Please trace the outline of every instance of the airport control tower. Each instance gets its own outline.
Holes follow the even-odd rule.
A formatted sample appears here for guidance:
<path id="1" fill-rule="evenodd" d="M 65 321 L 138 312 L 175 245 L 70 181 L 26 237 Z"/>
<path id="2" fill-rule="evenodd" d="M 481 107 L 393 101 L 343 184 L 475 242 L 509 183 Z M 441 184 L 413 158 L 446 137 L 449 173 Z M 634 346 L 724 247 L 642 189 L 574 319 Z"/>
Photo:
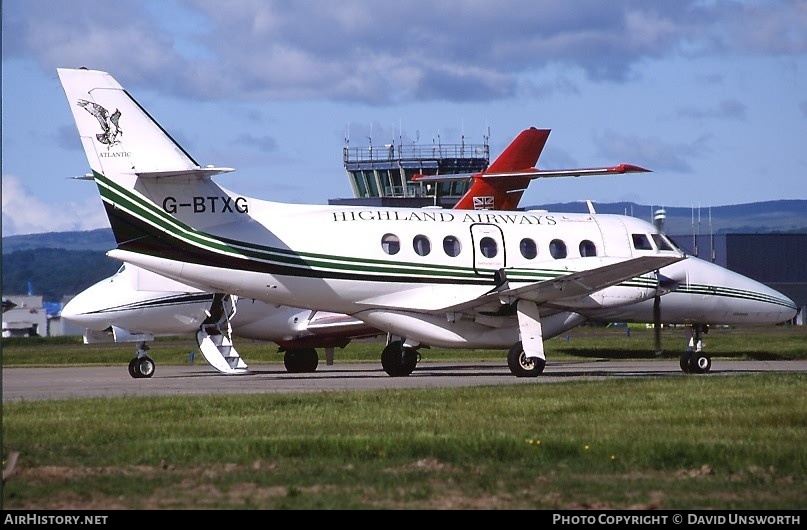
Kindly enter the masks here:
<path id="1" fill-rule="evenodd" d="M 451 208 L 467 190 L 470 181 L 448 182 L 427 185 L 411 180 L 414 174 L 454 174 L 484 171 L 489 166 L 489 152 L 488 137 L 486 134 L 483 144 L 467 144 L 463 141 L 459 144 L 441 144 L 438 140 L 430 145 L 412 144 L 390 144 L 375 146 L 371 141 L 366 147 L 350 147 L 346 144 L 343 150 L 344 165 L 355 197 L 342 199 L 330 199 L 328 204 L 390 206 L 409 206 L 413 207 L 436 206 Z"/>

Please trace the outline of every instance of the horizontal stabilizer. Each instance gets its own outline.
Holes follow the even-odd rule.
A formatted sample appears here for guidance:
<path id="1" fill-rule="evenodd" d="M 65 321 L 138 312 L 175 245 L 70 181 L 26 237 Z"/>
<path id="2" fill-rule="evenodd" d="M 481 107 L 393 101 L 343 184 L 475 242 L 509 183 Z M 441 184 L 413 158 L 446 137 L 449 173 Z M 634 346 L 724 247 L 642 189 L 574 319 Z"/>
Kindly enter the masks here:
<path id="1" fill-rule="evenodd" d="M 427 175 L 417 174 L 413 176 L 412 181 L 426 182 L 461 181 L 476 177 L 488 179 L 515 177 L 534 179 L 539 178 L 574 177 L 596 175 L 653 172 L 648 169 L 636 165 L 623 163 L 615 166 L 592 168 L 558 169 L 544 170 L 533 168 L 517 171 L 499 172 L 495 173 L 487 172 L 454 174 L 434 175 Z"/>
<path id="2" fill-rule="evenodd" d="M 217 167 L 209 166 L 204 168 L 198 168 L 179 170 L 158 171 L 144 172 L 136 172 L 137 176 L 143 178 L 161 178 L 184 177 L 209 178 L 215 175 L 234 171 L 234 168 Z"/>

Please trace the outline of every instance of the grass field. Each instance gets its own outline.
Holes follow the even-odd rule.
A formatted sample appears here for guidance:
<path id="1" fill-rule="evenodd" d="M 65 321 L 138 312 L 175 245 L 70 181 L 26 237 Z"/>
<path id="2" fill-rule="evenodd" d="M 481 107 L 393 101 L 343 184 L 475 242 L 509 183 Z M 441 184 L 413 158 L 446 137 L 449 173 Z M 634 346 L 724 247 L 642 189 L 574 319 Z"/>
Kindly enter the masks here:
<path id="1" fill-rule="evenodd" d="M 807 373 L 625 378 L 536 385 L 238 396 L 81 399 L 3 403 L 3 461 L 18 453 L 16 471 L 3 483 L 3 509 L 723 509 L 768 510 L 803 509 L 807 493 Z M 807 332 L 804 327 L 778 326 L 755 329 L 714 328 L 706 337 L 706 349 L 717 359 L 807 359 Z M 651 330 L 577 328 L 567 336 L 547 340 L 547 357 L 655 359 Z M 134 345 L 99 348 L 49 339 L 35 342 L 3 341 L 3 367 L 85 363 L 127 366 Z M 151 345 L 157 364 L 187 364 L 191 342 L 168 339 Z M 482 350 L 463 352 L 432 349 L 423 353 L 424 361 L 456 359 L 504 359 L 504 352 Z M 238 349 L 249 363 L 283 362 L 273 345 L 242 341 Z M 336 351 L 336 360 L 378 362 L 379 343 L 361 342 Z M 665 329 L 663 358 L 676 358 L 683 347 L 682 330 Z"/>

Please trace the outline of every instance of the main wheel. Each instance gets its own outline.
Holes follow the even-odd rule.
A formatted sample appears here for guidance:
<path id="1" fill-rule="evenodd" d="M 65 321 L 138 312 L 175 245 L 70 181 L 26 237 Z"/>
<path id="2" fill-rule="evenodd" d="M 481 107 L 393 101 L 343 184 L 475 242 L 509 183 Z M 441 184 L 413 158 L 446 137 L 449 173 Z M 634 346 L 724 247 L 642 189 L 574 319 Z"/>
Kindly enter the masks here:
<path id="1" fill-rule="evenodd" d="M 699 374 L 703 374 L 708 373 L 711 367 L 711 360 L 708 356 L 698 352 L 693 354 L 690 363 L 690 367 L 691 373 Z"/>
<path id="2" fill-rule="evenodd" d="M 522 342 L 518 342 L 508 351 L 508 366 L 511 372 L 518 377 L 536 377 L 543 372 L 546 364 L 546 360 L 536 357 L 527 357 L 523 349 Z"/>
<path id="3" fill-rule="evenodd" d="M 284 355 L 284 365 L 289 373 L 310 373 L 316 371 L 318 364 L 318 355 L 316 349 L 311 348 L 288 350 Z"/>
<path id="4" fill-rule="evenodd" d="M 389 376 L 394 377 L 408 376 L 413 372 L 419 360 L 419 356 L 416 350 L 403 346 L 403 341 L 393 341 L 388 344 L 382 352 L 381 357 L 382 367 Z"/>
<path id="5" fill-rule="evenodd" d="M 687 374 L 692 373 L 692 368 L 693 352 L 689 351 L 686 351 L 681 354 L 679 362 L 680 367 L 683 372 Z"/>
<path id="6" fill-rule="evenodd" d="M 139 377 L 136 370 L 136 365 L 138 361 L 138 357 L 133 357 L 130 361 L 128 365 L 128 371 L 129 375 L 133 378 L 139 378 Z"/>
<path id="7" fill-rule="evenodd" d="M 130 365 L 130 374 L 135 378 L 151 378 L 156 370 L 156 366 L 153 360 L 147 356 L 134 358 Z"/>

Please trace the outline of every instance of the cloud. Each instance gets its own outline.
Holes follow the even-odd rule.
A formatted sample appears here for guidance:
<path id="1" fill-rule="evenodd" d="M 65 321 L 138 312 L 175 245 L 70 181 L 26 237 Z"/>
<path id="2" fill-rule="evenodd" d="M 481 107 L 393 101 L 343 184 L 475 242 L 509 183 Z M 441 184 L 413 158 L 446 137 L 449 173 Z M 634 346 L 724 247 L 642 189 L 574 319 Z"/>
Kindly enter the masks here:
<path id="1" fill-rule="evenodd" d="M 692 108 L 694 107 L 683 108 L 678 111 L 678 116 L 699 119 L 711 118 L 724 119 L 734 119 L 743 120 L 746 116 L 746 105 L 737 100 L 724 100 L 714 107 L 704 108 Z"/>
<path id="2" fill-rule="evenodd" d="M 45 72 L 74 63 L 77 56 L 90 67 L 115 71 L 125 86 L 147 86 L 183 99 L 214 99 L 226 94 L 233 100 L 254 101 L 316 99 L 377 104 L 416 101 L 494 101 L 512 98 L 526 77 L 547 76 L 535 86 L 552 86 L 557 71 L 573 71 L 597 82 L 623 83 L 634 78 L 645 61 L 680 55 L 720 56 L 725 54 L 792 55 L 807 51 L 807 10 L 797 2 L 704 2 L 697 0 L 674 2 L 609 2 L 578 0 L 572 10 L 566 1 L 509 0 L 503 3 L 447 0 L 409 0 L 405 2 L 368 2 L 360 0 L 290 2 L 278 0 L 161 2 L 84 0 L 70 4 L 70 24 L 65 24 L 61 2 L 40 0 L 4 4 L 4 57 L 33 56 Z M 128 50 L 125 69 L 120 67 L 121 50 Z"/>
<path id="3" fill-rule="evenodd" d="M 72 202 L 53 204 L 45 203 L 28 190 L 20 179 L 13 175 L 3 174 L 2 179 L 2 236 L 67 231 L 82 231 L 110 227 L 104 210 L 100 207 L 98 195 L 94 194 L 84 202 Z"/>
<path id="4" fill-rule="evenodd" d="M 693 170 L 691 161 L 701 156 L 708 151 L 709 139 L 705 137 L 695 138 L 690 144 L 672 144 L 653 137 L 641 137 L 620 134 L 613 131 L 607 131 L 593 139 L 600 152 L 608 159 L 626 160 L 655 171 L 664 170 L 690 174 Z"/>

